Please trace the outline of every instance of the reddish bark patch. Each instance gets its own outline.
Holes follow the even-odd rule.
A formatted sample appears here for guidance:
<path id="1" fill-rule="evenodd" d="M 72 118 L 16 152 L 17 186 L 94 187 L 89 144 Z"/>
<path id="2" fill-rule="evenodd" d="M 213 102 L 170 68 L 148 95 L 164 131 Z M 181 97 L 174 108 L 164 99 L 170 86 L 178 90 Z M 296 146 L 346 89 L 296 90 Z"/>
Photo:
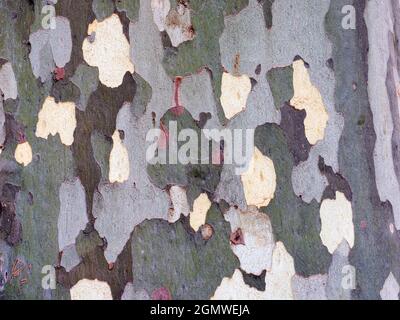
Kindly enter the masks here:
<path id="1" fill-rule="evenodd" d="M 363 230 L 367 229 L 367 221 L 366 220 L 362 220 L 360 223 L 360 229 Z"/>
<path id="2" fill-rule="evenodd" d="M 176 77 L 175 82 L 175 89 L 174 98 L 175 106 L 171 108 L 171 112 L 176 116 L 179 116 L 183 114 L 184 110 L 185 110 L 183 106 L 180 105 L 179 100 L 179 94 L 180 86 L 182 82 L 182 78 L 180 77 Z"/>
<path id="3" fill-rule="evenodd" d="M 16 139 L 18 144 L 21 144 L 26 142 L 27 141 L 26 138 L 25 133 L 21 130 L 17 130 L 16 135 Z"/>
<path id="4" fill-rule="evenodd" d="M 169 139 L 169 132 L 167 127 L 161 122 L 160 123 L 161 134 L 158 141 L 158 145 L 159 149 L 164 150 L 167 148 Z"/>
<path id="5" fill-rule="evenodd" d="M 152 300 L 172 300 L 171 294 L 170 293 L 168 289 L 164 287 L 163 287 L 156 289 L 152 292 L 151 297 Z"/>
<path id="6" fill-rule="evenodd" d="M 244 239 L 242 231 L 239 227 L 235 232 L 231 233 L 230 240 L 230 242 L 234 245 L 244 245 Z"/>
<path id="7" fill-rule="evenodd" d="M 65 70 L 66 69 L 62 68 L 57 67 L 54 72 L 55 80 L 59 81 L 64 79 L 65 75 Z"/>

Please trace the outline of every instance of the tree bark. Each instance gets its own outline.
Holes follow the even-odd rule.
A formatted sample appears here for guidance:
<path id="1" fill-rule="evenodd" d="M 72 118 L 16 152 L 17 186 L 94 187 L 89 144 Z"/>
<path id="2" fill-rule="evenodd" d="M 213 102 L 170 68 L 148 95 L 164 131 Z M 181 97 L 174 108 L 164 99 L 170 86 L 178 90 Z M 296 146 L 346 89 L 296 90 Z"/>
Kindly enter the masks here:
<path id="1" fill-rule="evenodd" d="M 400 11 L 398 0 L 334 0 L 312 1 L 288 0 L 49 0 L 0 0 L 0 206 L 0 296 L 5 299 L 69 299 L 73 298 L 162 299 L 398 299 L 400 275 L 400 58 Z M 261 156 L 252 159 L 261 163 L 248 179 L 226 160 L 227 140 L 212 150 L 212 157 L 223 154 L 224 160 L 199 164 L 153 164 L 146 160 L 148 145 L 145 136 L 155 128 L 161 131 L 158 152 L 171 151 L 171 123 L 176 123 L 178 132 L 189 128 L 200 140 L 206 129 L 254 130 L 254 144 Z M 244 100 L 239 111 L 228 117 L 232 106 Z M 204 211 L 207 216 L 195 226 L 194 219 Z M 263 204 L 253 199 L 261 193 Z"/>

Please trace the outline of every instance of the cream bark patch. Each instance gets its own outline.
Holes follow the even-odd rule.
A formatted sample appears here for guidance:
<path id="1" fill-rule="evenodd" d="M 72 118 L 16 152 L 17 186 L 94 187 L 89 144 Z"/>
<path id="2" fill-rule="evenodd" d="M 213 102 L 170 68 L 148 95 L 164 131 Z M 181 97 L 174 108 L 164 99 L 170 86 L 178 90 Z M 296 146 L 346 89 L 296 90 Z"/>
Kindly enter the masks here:
<path id="1" fill-rule="evenodd" d="M 169 0 L 151 0 L 151 8 L 153 12 L 153 19 L 159 30 L 160 31 L 164 31 L 165 29 L 166 18 L 171 8 L 171 5 Z"/>
<path id="2" fill-rule="evenodd" d="M 32 160 L 32 150 L 30 145 L 29 142 L 26 141 L 17 145 L 15 152 L 15 158 L 18 163 L 24 165 L 22 166 L 26 166 L 30 164 Z"/>
<path id="3" fill-rule="evenodd" d="M 73 286 L 70 290 L 71 300 L 112 300 L 112 296 L 110 287 L 107 282 L 103 282 L 96 279 L 94 280 L 82 279 Z"/>
<path id="4" fill-rule="evenodd" d="M 194 31 L 192 27 L 191 22 L 190 9 L 182 3 L 179 3 L 176 9 L 170 10 L 170 11 L 166 19 L 165 27 L 168 34 L 171 40 L 171 44 L 175 47 L 178 47 L 181 43 L 192 40 L 194 36 Z"/>
<path id="5" fill-rule="evenodd" d="M 117 182 L 122 183 L 128 180 L 130 171 L 129 157 L 128 152 L 122 141 L 118 130 L 116 130 L 112 136 L 113 142 L 113 147 L 110 154 L 109 167 L 110 165 L 109 174 L 109 179 L 111 183 Z"/>
<path id="6" fill-rule="evenodd" d="M 287 252 L 285 247 L 282 242 L 277 242 L 275 248 L 273 252 L 272 261 L 272 268 L 270 272 L 267 272 L 265 277 L 266 289 L 264 295 L 265 299 L 270 300 L 293 300 L 292 283 L 292 278 L 295 274 L 294 261 L 291 255 Z"/>
<path id="7" fill-rule="evenodd" d="M 253 205 L 259 207 L 267 206 L 272 199 L 273 199 L 276 187 L 276 175 L 274 165 L 272 160 L 262 154 L 257 147 L 255 148 L 247 171 L 241 175 L 241 179 L 243 186 L 247 205 Z"/>
<path id="8" fill-rule="evenodd" d="M 293 295 L 291 282 L 295 272 L 293 258 L 287 252 L 282 242 L 278 242 L 274 250 L 273 257 L 272 270 L 266 273 L 265 279 L 266 287 L 265 291 L 260 291 L 256 289 L 252 288 L 245 284 L 241 272 L 237 269 L 231 279 L 229 278 L 224 278 L 212 297 L 210 298 L 213 300 L 293 300 Z"/>
<path id="9" fill-rule="evenodd" d="M 294 96 L 290 102 L 297 110 L 306 110 L 307 115 L 304 121 L 305 129 L 305 133 L 308 140 L 312 145 L 316 144 L 319 140 L 323 140 L 328 120 L 328 115 L 321 95 L 317 88 L 312 84 L 307 70 L 302 60 L 298 60 L 293 63 L 293 76 Z"/>
<path id="10" fill-rule="evenodd" d="M 130 59 L 130 45 L 123 32 L 123 27 L 119 18 L 116 14 L 114 14 L 100 23 L 96 19 L 88 28 L 88 33 L 89 37 L 84 40 L 82 48 L 85 61 L 91 66 L 99 67 L 99 78 L 102 83 L 107 86 L 113 88 L 117 87 L 121 85 L 125 74 L 128 71 L 133 74 L 134 70 L 134 66 Z"/>
<path id="11" fill-rule="evenodd" d="M 179 219 L 181 215 L 188 216 L 190 212 L 190 210 L 185 189 L 179 186 L 172 186 L 169 191 L 170 197 L 172 204 L 173 208 L 169 210 L 168 220 L 170 223 L 174 223 L 179 220 Z"/>
<path id="12" fill-rule="evenodd" d="M 36 136 L 42 138 L 47 139 L 49 134 L 55 136 L 58 132 L 62 143 L 68 146 L 72 145 L 74 139 L 73 135 L 76 127 L 75 106 L 74 102 L 64 102 L 56 103 L 53 97 L 47 97 L 38 115 L 38 121 L 36 129 Z"/>
<path id="13" fill-rule="evenodd" d="M 272 226 L 269 218 L 265 213 L 259 212 L 255 207 L 250 207 L 248 211 L 244 212 L 241 211 L 232 207 L 224 216 L 226 220 L 230 222 L 231 226 L 231 231 L 235 232 L 240 228 L 243 238 L 244 244 L 231 244 L 231 248 L 240 261 L 241 269 L 248 273 L 259 275 L 265 270 L 271 270 L 272 260 L 272 256 L 275 245 L 274 239 L 272 231 Z"/>
<path id="14" fill-rule="evenodd" d="M 346 239 L 351 249 L 354 244 L 354 232 L 353 217 L 351 203 L 345 198 L 344 194 L 340 192 L 336 192 L 336 200 L 327 199 L 322 202 L 320 210 L 321 223 L 322 225 L 320 235 L 323 244 L 327 247 L 329 252 L 332 254 L 344 239 Z"/>
<path id="15" fill-rule="evenodd" d="M 224 277 L 220 285 L 216 290 L 214 294 L 211 298 L 211 300 L 261 300 L 263 296 L 263 292 L 250 287 L 244 282 L 242 272 L 238 269 L 236 269 L 232 277 L 233 278 Z"/>
<path id="16" fill-rule="evenodd" d="M 190 214 L 190 224 L 192 228 L 196 231 L 198 231 L 199 227 L 203 225 L 206 221 L 206 219 L 207 213 L 211 206 L 211 203 L 206 193 L 202 193 L 199 197 L 195 199 L 193 206 L 193 210 Z"/>
<path id="17" fill-rule="evenodd" d="M 171 10 L 171 5 L 169 0 L 151 0 L 151 8 L 153 12 L 153 19 L 160 32 L 165 30 L 170 38 L 171 43 L 174 47 L 178 47 L 183 42 L 192 40 L 194 36 L 194 32 L 192 27 L 191 20 L 190 10 L 187 2 L 186 4 L 178 3 L 176 8 Z"/>
<path id="18" fill-rule="evenodd" d="M 245 110 L 248 96 L 249 96 L 251 89 L 251 83 L 250 79 L 247 75 L 235 76 L 225 72 L 222 77 L 221 90 L 221 97 L 220 99 L 226 118 L 231 119 L 237 114 Z"/>

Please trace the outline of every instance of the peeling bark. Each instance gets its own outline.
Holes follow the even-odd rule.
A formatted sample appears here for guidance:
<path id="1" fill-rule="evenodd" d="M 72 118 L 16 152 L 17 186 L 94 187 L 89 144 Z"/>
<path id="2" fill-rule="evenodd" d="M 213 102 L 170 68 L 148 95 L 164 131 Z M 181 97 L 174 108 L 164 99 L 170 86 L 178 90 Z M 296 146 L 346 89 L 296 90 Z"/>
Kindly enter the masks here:
<path id="1" fill-rule="evenodd" d="M 6 299 L 231 299 L 398 299 L 400 278 L 400 55 L 400 4 L 394 0 L 323 0 L 314 2 L 297 0 L 94 0 L 22 1 L 0 0 L 0 251 L 0 297 Z M 342 26 L 344 5 L 353 5 L 356 13 L 355 29 Z M 55 270 L 55 288 L 45 287 L 43 270 Z M 41 11 L 44 5 L 54 5 L 56 17 L 47 16 Z M 254 132 L 254 140 L 235 136 L 235 132 Z M 153 163 L 148 156 L 160 158 L 165 152 L 167 163 Z M 239 154 L 241 172 L 228 153 Z M 209 136 L 212 129 L 222 137 Z"/>

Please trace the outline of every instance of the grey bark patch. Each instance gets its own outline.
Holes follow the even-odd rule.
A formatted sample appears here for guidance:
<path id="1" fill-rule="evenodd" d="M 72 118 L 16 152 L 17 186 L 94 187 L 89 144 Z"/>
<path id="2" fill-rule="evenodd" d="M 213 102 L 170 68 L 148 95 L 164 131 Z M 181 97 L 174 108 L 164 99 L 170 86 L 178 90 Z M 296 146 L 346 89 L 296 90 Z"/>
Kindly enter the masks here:
<path id="1" fill-rule="evenodd" d="M 389 31 L 388 40 L 389 44 L 390 54 L 388 61 L 387 70 L 388 70 L 387 74 L 386 85 L 389 99 L 390 103 L 390 109 L 393 120 L 392 148 L 394 169 L 397 176 L 398 183 L 400 184 L 400 120 L 400 115 L 399 102 L 400 88 L 398 83 L 399 79 L 400 65 L 400 59 L 397 54 L 400 53 L 400 48 L 395 48 L 395 43 L 397 40 L 397 38 L 400 34 L 393 34 Z M 398 17 L 396 21 L 400 26 L 400 17 Z"/>
<path id="2" fill-rule="evenodd" d="M 95 227 L 99 232 L 101 236 L 106 238 L 108 243 L 105 253 L 106 259 L 110 262 L 114 262 L 123 248 L 135 226 L 147 219 L 167 219 L 169 205 L 169 201 L 167 193 L 153 185 L 149 179 L 146 170 L 147 163 L 146 158 L 146 135 L 152 124 L 150 117 L 144 115 L 138 118 L 134 115 L 130 104 L 125 104 L 118 113 L 116 124 L 116 130 L 123 130 L 125 134 L 124 144 L 129 155 L 130 169 L 128 180 L 124 183 L 102 184 L 98 187 L 93 203 L 93 211 L 96 218 Z"/>
<path id="3" fill-rule="evenodd" d="M 54 60 L 55 64 L 59 67 L 63 67 L 70 61 L 72 48 L 72 44 L 71 29 L 69 20 L 64 17 L 58 16 L 54 19 L 56 19 L 56 29 L 49 31 L 49 43 L 51 47 Z"/>
<path id="4" fill-rule="evenodd" d="M 81 260 L 76 249 L 76 248 L 75 244 L 71 244 L 63 249 L 62 254 L 61 261 L 60 265 L 65 268 L 66 271 L 69 272 L 77 265 L 81 262 Z"/>
<path id="5" fill-rule="evenodd" d="M 8 279 L 9 281 L 9 275 L 11 278 L 12 268 L 12 248 L 4 241 L 0 239 L 0 299 L 2 298 L 3 292 L 7 283 Z"/>
<path id="6" fill-rule="evenodd" d="M 327 300 L 327 295 L 326 297 L 325 289 L 327 282 L 327 275 L 314 275 L 307 278 L 302 277 L 295 274 L 292 279 L 292 284 L 293 296 L 295 300 Z"/>
<path id="7" fill-rule="evenodd" d="M 379 196 L 382 201 L 390 201 L 394 215 L 396 228 L 400 231 L 400 185 L 395 172 L 395 168 L 393 160 L 392 147 L 393 132 L 395 132 L 394 122 L 399 120 L 394 118 L 391 112 L 390 99 L 386 83 L 380 80 L 381 78 L 387 80 L 388 74 L 388 61 L 391 55 L 391 48 L 393 39 L 390 35 L 393 29 L 392 6 L 391 2 L 386 3 L 382 6 L 378 1 L 373 0 L 368 2 L 364 16 L 367 25 L 369 50 L 368 53 L 368 62 L 370 66 L 368 73 L 368 81 L 367 85 L 371 111 L 373 115 L 373 123 L 376 136 L 376 141 L 374 147 L 374 155 L 375 177 Z M 396 63 L 392 71 L 398 74 Z M 379 15 L 377 12 L 379 7 Z"/>
<path id="8" fill-rule="evenodd" d="M 209 72 L 205 69 L 202 69 L 199 73 L 183 78 L 180 93 L 181 104 L 190 112 L 195 120 L 200 120 L 200 113 L 209 113 L 212 117 L 205 124 L 205 128 L 215 129 L 221 127 L 218 118 L 218 108 L 214 97 L 211 79 Z"/>
<path id="9" fill-rule="evenodd" d="M 399 295 L 400 287 L 396 279 L 392 273 L 390 273 L 388 277 L 385 281 L 384 285 L 380 293 L 382 300 L 399 300 Z"/>
<path id="10" fill-rule="evenodd" d="M 32 67 L 32 71 L 36 78 L 40 78 L 42 82 L 46 82 L 51 76 L 51 72 L 54 70 L 55 66 L 52 55 L 51 48 L 48 42 L 48 32 L 44 30 L 38 30 L 30 36 L 31 51 L 29 55 Z"/>
<path id="11" fill-rule="evenodd" d="M 5 124 L 6 120 L 4 110 L 3 103 L 3 99 L 0 95 L 0 147 L 1 151 L 4 147 L 4 143 L 6 138 L 6 128 Z M 0 93 L 1 95 L 1 91 Z"/>
<path id="12" fill-rule="evenodd" d="M 314 152 L 310 152 L 308 157 L 306 161 L 300 163 L 293 169 L 291 177 L 294 191 L 304 202 L 309 203 L 314 199 L 320 203 L 325 189 L 328 185 L 328 181 L 326 177 L 320 173 L 318 166 L 318 162 L 319 156 Z"/>
<path id="13" fill-rule="evenodd" d="M 58 220 L 58 242 L 60 251 L 63 251 L 67 247 L 75 243 L 75 240 L 81 230 L 85 229 L 86 224 L 88 221 L 86 200 L 84 187 L 78 177 L 73 182 L 64 182 L 61 186 L 59 191 L 60 203 L 60 212 Z"/>
<path id="14" fill-rule="evenodd" d="M 143 289 L 137 288 L 138 287 L 134 284 L 129 282 L 126 286 L 122 295 L 121 300 L 150 300 L 150 297 L 148 293 Z"/>
<path id="15" fill-rule="evenodd" d="M 167 74 L 163 66 L 163 61 L 164 53 L 160 33 L 156 25 L 153 20 L 153 16 L 150 1 L 142 0 L 140 7 L 140 17 L 138 21 L 129 25 L 129 30 L 131 50 L 131 59 L 135 66 L 135 71 L 140 77 L 151 89 L 151 97 L 145 106 L 148 113 L 155 112 L 155 118 L 159 120 L 166 111 L 171 107 L 171 103 L 173 99 L 173 83 L 171 79 Z"/>
<path id="16" fill-rule="evenodd" d="M 132 236 L 133 277 L 137 286 L 144 289 L 151 294 L 155 289 L 163 287 L 168 289 L 174 299 L 210 299 L 223 277 L 231 277 L 234 271 L 239 265 L 237 258 L 233 255 L 229 245 L 229 236 L 230 230 L 229 223 L 225 222 L 220 212 L 214 204 L 208 213 L 207 222 L 214 227 L 214 236 L 209 240 L 204 242 L 199 231 L 195 234 L 189 229 L 188 221 L 180 220 L 172 226 L 165 221 L 154 220 L 144 222 L 135 229 Z"/>
<path id="17" fill-rule="evenodd" d="M 16 99 L 18 95 L 18 91 L 17 84 L 14 72 L 11 63 L 8 62 L 0 66 L 0 94 L 4 95 L 4 100 L 11 99 Z"/>
<path id="18" fill-rule="evenodd" d="M 350 250 L 350 248 L 346 240 L 343 241 L 338 247 L 335 251 L 332 256 L 332 260 L 331 264 L 329 268 L 327 284 L 326 289 L 326 293 L 329 300 L 351 300 L 351 289 L 343 287 L 343 277 L 346 275 L 343 273 L 344 267 L 349 265 L 349 261 L 348 257 Z M 354 275 L 357 276 L 357 274 Z"/>
<path id="19" fill-rule="evenodd" d="M 70 24 L 68 19 L 64 17 L 58 16 L 56 19 L 56 28 L 47 30 L 41 29 L 31 34 L 29 40 L 32 48 L 29 57 L 32 67 L 32 71 L 36 78 L 40 78 L 42 82 L 46 82 L 50 77 L 52 72 L 56 66 L 63 67 L 70 61 L 72 48 L 72 41 Z"/>

